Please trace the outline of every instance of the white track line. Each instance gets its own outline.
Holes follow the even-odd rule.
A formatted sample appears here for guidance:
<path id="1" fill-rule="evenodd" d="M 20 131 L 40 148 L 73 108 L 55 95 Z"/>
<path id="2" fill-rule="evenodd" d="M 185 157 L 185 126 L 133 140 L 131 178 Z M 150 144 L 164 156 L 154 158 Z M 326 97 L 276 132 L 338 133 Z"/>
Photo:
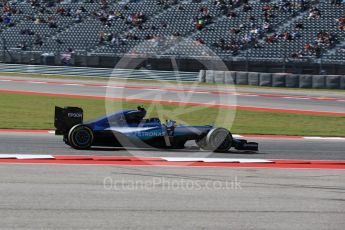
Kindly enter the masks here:
<path id="1" fill-rule="evenodd" d="M 274 162 L 270 160 L 258 159 L 249 159 L 223 158 L 192 158 L 174 157 L 162 157 L 162 159 L 163 159 L 170 162 L 199 162 L 218 163 L 261 163 L 271 163 Z"/>
<path id="2" fill-rule="evenodd" d="M 36 81 L 32 81 L 27 83 L 36 84 L 48 84 L 48 82 L 42 82 Z"/>
<path id="3" fill-rule="evenodd" d="M 62 85 L 69 86 L 86 86 L 82 84 L 72 83 L 67 83 L 69 84 L 64 84 Z"/>
<path id="4" fill-rule="evenodd" d="M 0 159 L 7 159 L 11 158 L 22 159 L 55 159 L 55 157 L 51 155 L 39 155 L 23 154 L 0 154 Z"/>
<path id="5" fill-rule="evenodd" d="M 250 159 L 222 158 L 191 158 L 185 157 L 187 158 L 181 157 L 157 157 L 159 158 L 166 161 L 171 162 L 197 162 L 218 163 L 271 163 L 274 161 L 262 159 Z M 13 159 L 13 158 L 21 160 L 22 159 L 54 159 L 56 158 L 52 155 L 43 155 L 23 154 L 0 154 L 0 159 Z"/>
<path id="6" fill-rule="evenodd" d="M 306 136 L 302 138 L 305 138 L 303 139 L 316 140 L 345 140 L 345 138 L 341 137 L 311 137 Z"/>

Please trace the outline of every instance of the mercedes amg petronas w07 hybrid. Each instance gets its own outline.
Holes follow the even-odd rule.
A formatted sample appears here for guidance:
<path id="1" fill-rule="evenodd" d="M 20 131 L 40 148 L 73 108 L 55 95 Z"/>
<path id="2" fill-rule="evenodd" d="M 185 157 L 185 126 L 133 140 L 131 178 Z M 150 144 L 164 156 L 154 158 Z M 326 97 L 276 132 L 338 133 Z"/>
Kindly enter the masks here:
<path id="1" fill-rule="evenodd" d="M 232 147 L 238 150 L 258 151 L 258 144 L 241 139 L 235 139 L 229 130 L 222 128 L 209 125 L 198 125 L 194 126 L 186 125 L 176 125 L 175 121 L 170 120 L 163 124 L 158 118 L 145 118 L 147 111 L 143 108 L 121 110 L 90 121 L 83 122 L 83 109 L 76 107 L 64 107 L 66 108 L 55 107 L 55 120 L 54 124 L 56 128 L 55 135 L 62 135 L 65 143 L 75 149 L 88 149 L 94 146 L 115 147 L 149 147 L 167 149 L 180 149 L 184 148 L 187 141 L 194 140 L 201 149 L 218 152 L 228 152 Z"/>

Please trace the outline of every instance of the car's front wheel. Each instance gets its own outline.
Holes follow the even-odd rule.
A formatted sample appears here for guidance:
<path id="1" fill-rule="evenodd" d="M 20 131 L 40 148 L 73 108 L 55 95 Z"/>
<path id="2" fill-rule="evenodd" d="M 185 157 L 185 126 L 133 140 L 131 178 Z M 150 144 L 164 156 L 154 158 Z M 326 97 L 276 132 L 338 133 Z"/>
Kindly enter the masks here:
<path id="1" fill-rule="evenodd" d="M 77 149 L 89 149 L 91 146 L 93 142 L 94 136 L 92 130 L 88 127 L 84 125 L 77 125 L 73 127 L 72 127 L 68 135 L 68 142 L 71 147 Z"/>
<path id="2" fill-rule="evenodd" d="M 226 152 L 231 148 L 233 140 L 231 133 L 226 129 L 224 128 L 215 128 L 211 130 L 210 130 L 206 137 L 206 144 L 208 149 L 213 151 L 216 152 Z"/>

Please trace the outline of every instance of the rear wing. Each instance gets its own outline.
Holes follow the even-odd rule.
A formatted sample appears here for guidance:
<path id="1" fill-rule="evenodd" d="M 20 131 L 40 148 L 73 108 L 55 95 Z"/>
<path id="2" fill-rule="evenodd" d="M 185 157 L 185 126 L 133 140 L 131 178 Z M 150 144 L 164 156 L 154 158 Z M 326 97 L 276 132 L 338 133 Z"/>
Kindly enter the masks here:
<path id="1" fill-rule="evenodd" d="M 83 111 L 81 108 L 75 107 L 66 107 L 62 108 L 56 106 L 55 109 L 54 125 L 56 129 L 55 131 L 55 135 L 66 135 L 72 127 L 83 122 Z"/>

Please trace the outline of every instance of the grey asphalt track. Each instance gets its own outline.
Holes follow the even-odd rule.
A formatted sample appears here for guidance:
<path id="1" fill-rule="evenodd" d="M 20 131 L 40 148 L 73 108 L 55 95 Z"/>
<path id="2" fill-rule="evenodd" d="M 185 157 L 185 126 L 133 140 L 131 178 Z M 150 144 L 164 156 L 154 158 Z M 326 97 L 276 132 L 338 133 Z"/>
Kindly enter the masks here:
<path id="1" fill-rule="evenodd" d="M 27 134 L 13 133 L 15 134 L 0 133 L 0 154 L 42 154 L 65 155 L 86 155 L 127 156 L 131 155 L 140 156 L 152 156 L 156 157 L 160 156 L 173 157 L 212 157 L 245 158 L 280 159 L 335 160 L 345 160 L 345 140 L 316 140 L 294 139 L 270 139 L 262 138 L 258 139 L 252 138 L 248 139 L 250 141 L 255 141 L 259 143 L 260 152 L 256 153 L 245 153 L 235 150 L 229 153 L 215 153 L 204 151 L 200 151 L 193 142 L 188 143 L 186 150 L 168 150 L 132 149 L 128 151 L 119 149 L 109 148 L 96 148 L 89 150 L 75 150 L 64 144 L 61 136 L 55 136 L 52 134 Z"/>
<path id="2" fill-rule="evenodd" d="M 273 230 L 281 229 L 308 230 L 330 229 L 335 230 L 343 230 L 345 223 L 345 172 L 340 170 L 266 169 L 252 169 L 169 167 L 84 166 L 50 165 L 2 165 L 0 167 L 0 225 L 2 230 L 17 229 L 45 230 L 50 229 L 93 229 L 179 229 L 224 229 L 248 230 L 252 229 Z"/>
<path id="3" fill-rule="evenodd" d="M 166 100 L 201 103 L 213 103 L 229 105 L 251 106 L 258 107 L 277 108 L 306 110 L 336 112 L 345 112 L 345 93 L 339 92 L 329 93 L 322 91 L 308 91 L 308 92 L 279 89 L 269 89 L 247 88 L 239 87 L 235 88 L 231 88 L 200 85 L 181 85 L 177 86 L 170 83 L 163 82 L 159 84 L 157 83 L 146 83 L 112 81 L 112 84 L 117 86 L 142 87 L 140 88 L 112 88 L 88 86 L 80 86 L 74 84 L 83 83 L 95 83 L 95 81 L 67 80 L 65 79 L 48 79 L 48 81 L 67 83 L 68 84 L 47 84 L 39 83 L 44 80 L 35 78 L 31 80 L 35 83 L 21 82 L 12 82 L 0 81 L 0 90 L 21 90 L 39 92 L 74 94 L 90 96 L 109 96 L 113 97 Z M 144 89 L 151 86 L 158 86 L 161 88 L 174 88 L 182 90 L 217 90 L 231 92 L 258 94 L 272 94 L 273 97 L 251 96 L 240 95 L 214 94 L 200 92 L 196 93 L 188 92 L 182 92 L 162 91 L 155 89 Z M 313 100 L 297 98 L 283 98 L 273 96 L 281 94 L 289 96 L 297 96 L 332 97 L 338 98 L 341 101 L 331 100 Z M 0 79 L 7 79 L 28 80 L 28 78 L 8 77 L 0 77 Z M 105 80 L 101 82 L 97 83 L 106 84 Z"/>

